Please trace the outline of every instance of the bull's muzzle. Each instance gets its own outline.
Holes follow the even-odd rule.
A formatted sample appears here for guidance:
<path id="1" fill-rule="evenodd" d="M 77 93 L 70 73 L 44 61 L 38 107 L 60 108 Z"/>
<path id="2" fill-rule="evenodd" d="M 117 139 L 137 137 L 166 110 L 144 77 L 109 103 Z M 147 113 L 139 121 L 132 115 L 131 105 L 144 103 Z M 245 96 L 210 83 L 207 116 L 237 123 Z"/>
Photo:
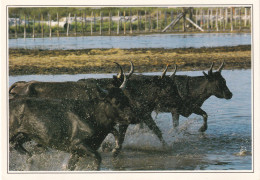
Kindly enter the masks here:
<path id="1" fill-rule="evenodd" d="M 225 99 L 231 99 L 233 95 L 232 92 L 228 91 L 230 92 L 225 93 L 225 97 L 224 95 Z"/>

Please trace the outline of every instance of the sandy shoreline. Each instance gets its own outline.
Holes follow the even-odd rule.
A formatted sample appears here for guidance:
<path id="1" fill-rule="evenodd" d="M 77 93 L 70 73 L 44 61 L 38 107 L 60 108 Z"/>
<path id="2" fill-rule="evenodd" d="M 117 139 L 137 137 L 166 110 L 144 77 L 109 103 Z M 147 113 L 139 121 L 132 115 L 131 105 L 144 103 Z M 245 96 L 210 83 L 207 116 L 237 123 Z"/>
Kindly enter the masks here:
<path id="1" fill-rule="evenodd" d="M 72 50 L 40 50 L 18 49 L 9 49 L 9 75 L 43 74 L 73 74 L 96 73 L 106 73 L 117 72 L 118 69 L 113 62 L 117 62 L 123 66 L 128 71 L 130 67 L 129 61 L 133 62 L 135 66 L 135 72 L 149 72 L 162 71 L 166 64 L 169 64 L 172 69 L 174 64 L 178 64 L 178 71 L 195 70 L 204 70 L 210 67 L 211 62 L 215 62 L 216 67 L 224 60 L 226 63 L 225 69 L 251 69 L 251 45 L 239 45 L 241 46 L 205 48 L 181 48 L 171 49 L 153 48 L 131 49 L 94 49 Z"/>

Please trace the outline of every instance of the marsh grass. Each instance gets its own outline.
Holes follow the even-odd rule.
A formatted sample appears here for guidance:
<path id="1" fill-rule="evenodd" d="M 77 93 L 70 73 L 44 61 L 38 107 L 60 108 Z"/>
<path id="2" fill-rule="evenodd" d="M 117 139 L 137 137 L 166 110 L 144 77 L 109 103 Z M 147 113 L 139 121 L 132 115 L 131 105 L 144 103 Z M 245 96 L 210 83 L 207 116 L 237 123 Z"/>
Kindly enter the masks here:
<path id="1" fill-rule="evenodd" d="M 113 62 L 117 62 L 123 66 L 128 72 L 129 66 L 129 61 L 133 62 L 135 66 L 135 72 L 162 71 L 166 64 L 168 64 L 173 68 L 174 63 L 178 65 L 178 70 L 204 70 L 210 67 L 211 62 L 215 62 L 216 64 L 220 64 L 220 62 L 225 61 L 226 63 L 225 69 L 234 69 L 251 68 L 251 45 L 245 45 L 243 46 L 208 48 L 189 48 L 167 49 L 95 49 L 73 50 L 37 50 L 15 49 L 9 49 L 9 75 L 36 74 L 67 74 L 90 73 L 107 73 L 116 72 L 117 68 Z"/>

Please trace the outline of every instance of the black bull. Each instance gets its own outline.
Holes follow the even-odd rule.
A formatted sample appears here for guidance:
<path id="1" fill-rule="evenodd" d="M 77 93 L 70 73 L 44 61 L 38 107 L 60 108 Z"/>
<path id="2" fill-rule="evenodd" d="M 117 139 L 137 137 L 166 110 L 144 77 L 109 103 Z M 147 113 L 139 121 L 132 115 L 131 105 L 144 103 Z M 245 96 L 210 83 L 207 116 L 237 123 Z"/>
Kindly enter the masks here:
<path id="1" fill-rule="evenodd" d="M 208 116 L 206 112 L 200 108 L 208 98 L 213 95 L 219 98 L 232 99 L 232 94 L 226 85 L 226 81 L 221 74 L 221 72 L 224 66 L 224 61 L 220 66 L 216 72 L 211 72 L 214 65 L 213 62 L 207 74 L 203 71 L 204 76 L 194 76 L 196 77 L 174 75 L 174 81 L 176 85 L 183 104 L 183 108 L 179 107 L 177 110 L 175 107 L 168 106 L 160 107 L 156 107 L 155 111 L 164 112 L 171 112 L 173 117 L 173 125 L 176 127 L 179 123 L 179 114 L 185 117 L 189 117 L 193 113 L 200 115 L 203 117 L 204 122 L 202 126 L 199 131 L 203 132 L 207 130 L 207 120 Z"/>
<path id="2" fill-rule="evenodd" d="M 33 97 L 11 99 L 9 105 L 9 136 L 10 144 L 21 153 L 31 154 L 22 146 L 25 142 L 33 140 L 39 145 L 43 147 L 48 147 L 72 153 L 68 163 L 68 167 L 70 170 L 74 170 L 79 157 L 89 156 L 94 158 L 98 170 L 101 162 L 101 158 L 97 150 L 107 135 L 111 132 L 115 131 L 114 127 L 116 123 L 125 124 L 131 123 L 131 120 L 134 113 L 130 105 L 129 100 L 124 93 L 125 86 L 121 85 L 120 88 L 110 88 L 106 90 L 96 87 L 96 91 L 99 91 L 103 98 L 98 98 L 90 100 L 56 99 L 33 98 Z"/>
<path id="3" fill-rule="evenodd" d="M 207 74 L 203 72 L 204 76 L 197 76 L 193 77 L 189 76 L 182 76 L 176 75 L 177 67 L 176 65 L 174 72 L 168 77 L 165 76 L 168 66 L 166 68 L 163 73 L 161 80 L 169 83 L 173 83 L 177 87 L 177 91 L 179 96 L 169 95 L 166 100 L 164 99 L 157 103 L 154 110 L 158 112 L 171 112 L 173 116 L 173 125 L 176 127 L 179 123 L 179 114 L 185 117 L 189 117 L 193 113 L 200 115 L 203 117 L 204 122 L 202 126 L 199 131 L 203 132 L 207 130 L 207 120 L 208 114 L 200 108 L 208 98 L 213 95 L 219 98 L 232 99 L 232 94 L 226 85 L 226 81 L 221 74 L 221 72 L 224 67 L 224 61 L 222 63 L 216 72 L 211 72 L 214 65 L 213 62 Z M 153 81 L 154 76 L 150 76 L 140 75 L 137 76 L 133 75 L 130 79 L 137 81 Z M 163 91 L 169 87 L 165 84 Z M 176 94 L 175 87 L 172 88 Z M 136 86 L 136 90 L 141 89 Z M 150 95 L 153 96 L 153 94 Z"/>
<path id="4" fill-rule="evenodd" d="M 156 76 L 147 78 L 143 78 L 143 76 L 135 76 L 128 80 L 128 84 L 125 90 L 126 95 L 130 100 L 131 107 L 135 107 L 134 111 L 135 119 L 130 122 L 135 123 L 139 123 L 142 121 L 146 123 L 150 129 L 154 131 L 154 132 L 162 142 L 164 144 L 161 131 L 151 117 L 151 113 L 156 106 L 162 106 L 162 104 L 165 106 L 171 104 L 171 108 L 172 107 L 178 108 L 181 104 L 181 100 L 178 95 L 176 87 L 174 83 L 170 77 L 165 77 L 165 71 L 161 77 Z M 115 77 L 112 79 L 88 79 L 77 82 L 38 82 L 34 81 L 30 82 L 17 82 L 11 86 L 9 92 L 10 98 L 17 99 L 17 98 L 30 97 L 44 98 L 57 99 L 83 99 L 90 100 L 99 97 L 99 93 L 91 87 L 95 87 L 97 83 L 102 87 L 109 86 L 118 86 L 121 82 L 121 77 Z M 127 125 L 122 125 L 122 123 L 119 127 L 120 135 L 118 139 L 116 136 L 116 148 L 114 149 L 115 155 L 121 149 L 124 137 L 127 127 Z M 170 95 L 173 98 L 169 98 Z M 171 100 L 174 99 L 174 102 Z"/>

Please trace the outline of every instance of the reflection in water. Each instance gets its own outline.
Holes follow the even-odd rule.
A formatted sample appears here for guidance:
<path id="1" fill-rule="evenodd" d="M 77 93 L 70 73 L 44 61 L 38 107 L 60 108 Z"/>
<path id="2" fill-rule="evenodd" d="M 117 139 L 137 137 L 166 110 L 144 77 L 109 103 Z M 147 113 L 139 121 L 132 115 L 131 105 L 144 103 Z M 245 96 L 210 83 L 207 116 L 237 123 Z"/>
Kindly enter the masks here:
<path id="1" fill-rule="evenodd" d="M 143 128 L 138 125 L 130 125 L 127 131 L 122 153 L 114 160 L 111 152 L 101 152 L 102 160 L 101 170 L 107 171 L 112 170 L 120 171 L 127 170 L 252 170 L 252 148 L 251 131 L 252 127 L 251 112 L 251 70 L 223 70 L 221 75 L 227 80 L 227 85 L 234 96 L 231 100 L 219 99 L 213 96 L 207 100 L 201 108 L 209 114 L 208 123 L 208 130 L 204 133 L 199 133 L 198 130 L 204 121 L 199 116 L 193 115 L 188 118 L 180 117 L 180 126 L 176 129 L 172 129 L 172 116 L 168 113 L 160 113 L 156 118 L 152 112 L 152 116 L 160 129 L 162 130 L 163 137 L 169 146 L 163 148 L 160 142 L 154 134 L 144 124 Z M 31 171 L 37 171 L 41 170 L 50 171 L 61 171 L 66 170 L 66 165 L 70 154 L 50 149 L 44 151 L 37 149 L 34 151 L 43 152 L 30 158 L 24 155 L 20 155 L 15 151 L 10 151 L 9 167 L 11 171 L 22 171 L 26 170 Z M 9 86 L 19 80 L 30 81 L 28 80 L 63 81 L 76 81 L 82 78 L 96 78 L 111 77 L 113 74 L 90 74 L 82 75 L 66 75 L 44 76 L 40 75 L 28 76 L 11 76 L 9 79 Z M 91 157 L 86 159 L 81 159 L 77 166 L 76 170 L 80 171 L 93 169 Z M 193 76 L 202 75 L 201 71 L 193 72 L 178 72 L 178 74 L 184 74 Z M 114 139 L 111 134 L 106 138 L 105 143 L 114 145 Z M 29 143 L 28 147 L 34 149 L 33 143 Z M 160 75 L 160 73 L 147 73 L 151 75 Z"/>

